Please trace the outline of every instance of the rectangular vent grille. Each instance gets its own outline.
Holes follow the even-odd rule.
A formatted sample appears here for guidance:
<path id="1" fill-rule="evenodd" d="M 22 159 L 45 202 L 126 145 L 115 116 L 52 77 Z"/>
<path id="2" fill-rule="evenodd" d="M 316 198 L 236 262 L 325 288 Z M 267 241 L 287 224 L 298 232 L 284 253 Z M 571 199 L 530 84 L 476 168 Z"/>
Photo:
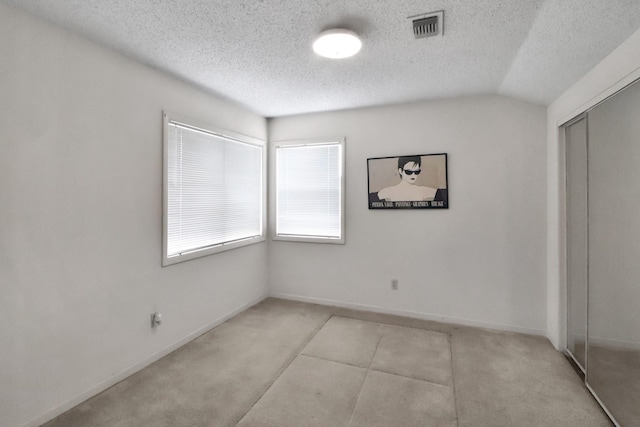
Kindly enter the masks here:
<path id="1" fill-rule="evenodd" d="M 415 20 L 413 22 L 413 31 L 416 38 L 424 38 L 437 35 L 438 33 L 438 16 L 434 16 Z"/>
<path id="2" fill-rule="evenodd" d="M 443 34 L 443 11 L 423 15 L 422 16 L 412 21 L 413 25 L 413 32 L 416 39 L 426 38 L 428 37 L 439 36 Z"/>

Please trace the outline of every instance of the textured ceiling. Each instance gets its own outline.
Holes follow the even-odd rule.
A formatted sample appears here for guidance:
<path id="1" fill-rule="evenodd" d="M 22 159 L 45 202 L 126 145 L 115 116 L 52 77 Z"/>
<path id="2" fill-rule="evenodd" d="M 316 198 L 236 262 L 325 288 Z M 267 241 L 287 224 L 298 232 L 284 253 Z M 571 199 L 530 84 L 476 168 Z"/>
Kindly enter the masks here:
<path id="1" fill-rule="evenodd" d="M 501 94 L 547 105 L 640 27 L 640 1 L 634 0 L 253 0 L 0 0 L 60 25 L 145 63 L 231 99 L 262 115 L 269 117 L 476 94 Z M 316 56 L 310 48 L 315 36 L 324 29 L 343 26 L 358 33 L 363 39 L 363 48 L 357 56 L 346 60 L 330 60 Z M 407 17 L 437 10 L 445 11 L 444 37 L 415 40 Z"/>

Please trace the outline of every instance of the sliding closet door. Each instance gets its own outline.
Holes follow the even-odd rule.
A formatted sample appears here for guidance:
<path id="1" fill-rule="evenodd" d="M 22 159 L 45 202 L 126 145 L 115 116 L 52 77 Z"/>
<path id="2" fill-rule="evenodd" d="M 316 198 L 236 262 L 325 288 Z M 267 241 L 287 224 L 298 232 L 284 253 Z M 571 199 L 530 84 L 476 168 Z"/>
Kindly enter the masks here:
<path id="1" fill-rule="evenodd" d="M 586 365 L 587 285 L 587 119 L 583 118 L 565 128 L 566 154 L 566 190 L 567 212 L 567 349 L 569 353 L 584 372 Z"/>
<path id="2" fill-rule="evenodd" d="M 589 225 L 588 245 L 589 249 L 588 275 L 589 281 L 589 307 L 587 384 L 621 426 L 640 426 L 640 84 L 635 84 L 601 104 L 588 113 L 588 159 L 589 181 L 588 185 Z"/>

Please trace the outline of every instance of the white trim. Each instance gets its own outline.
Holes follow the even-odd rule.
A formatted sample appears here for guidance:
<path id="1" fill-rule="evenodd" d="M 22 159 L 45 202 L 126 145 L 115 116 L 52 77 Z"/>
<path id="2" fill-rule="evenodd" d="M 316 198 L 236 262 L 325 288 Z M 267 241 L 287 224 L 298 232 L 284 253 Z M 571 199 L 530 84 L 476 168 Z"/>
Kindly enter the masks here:
<path id="1" fill-rule="evenodd" d="M 266 241 L 267 229 L 267 153 L 268 149 L 266 141 L 231 131 L 196 120 L 184 117 L 167 111 L 163 111 L 163 161 L 162 184 L 163 189 L 162 234 L 162 266 L 165 267 L 178 263 L 245 246 Z M 167 257 L 168 249 L 168 187 L 166 183 L 168 175 L 168 127 L 170 123 L 201 132 L 213 135 L 239 143 L 256 146 L 262 148 L 262 190 L 261 213 L 261 234 L 232 242 L 227 242 Z"/>
<path id="2" fill-rule="evenodd" d="M 345 210 L 346 204 L 346 137 L 327 137 L 325 138 L 299 139 L 289 140 L 274 141 L 270 143 L 270 156 L 272 160 L 269 165 L 274 174 L 271 175 L 273 184 L 271 191 L 273 191 L 273 202 L 270 211 L 269 226 L 271 239 L 275 241 L 283 241 L 307 243 L 336 244 L 345 244 L 346 240 L 346 214 Z M 341 146 L 341 172 L 340 229 L 340 237 L 325 236 L 297 235 L 277 234 L 277 149 L 281 147 L 305 147 L 312 146 L 333 145 L 333 144 Z"/>
<path id="3" fill-rule="evenodd" d="M 345 308 L 363 311 L 368 311 L 377 313 L 395 315 L 458 325 L 501 331 L 513 332 L 539 336 L 546 338 L 546 331 L 541 329 L 536 329 L 490 322 L 485 322 L 420 312 L 411 311 L 400 309 L 392 309 L 376 306 L 334 300 L 280 293 L 269 293 L 270 297 L 315 304 Z"/>
<path id="4" fill-rule="evenodd" d="M 566 349 L 566 353 L 571 359 L 577 368 L 581 371 L 583 375 L 586 375 L 586 368 L 582 366 L 582 363 L 580 363 L 574 354 L 568 349 Z M 586 351 L 585 354 L 586 356 Z"/>
<path id="5" fill-rule="evenodd" d="M 560 257 L 558 265 L 558 282 L 560 287 L 558 310 L 563 313 L 560 317 L 559 333 L 561 334 L 558 344 L 555 348 L 559 350 L 567 349 L 568 339 L 568 277 L 567 254 L 568 249 L 567 234 L 567 189 L 566 182 L 567 178 L 566 174 L 567 170 L 567 154 L 566 137 L 565 128 L 558 127 L 553 129 L 557 133 L 558 143 L 557 148 L 558 170 L 558 189 L 557 198 L 559 210 L 558 215 L 558 256 Z"/>
<path id="6" fill-rule="evenodd" d="M 261 236 L 256 236 L 243 239 L 237 241 L 224 243 L 200 249 L 196 249 L 192 251 L 179 254 L 168 257 L 166 255 L 166 230 L 163 236 L 163 261 L 162 266 L 164 267 L 213 254 L 246 246 L 266 241 L 266 239 L 264 230 Z"/>
<path id="7" fill-rule="evenodd" d="M 208 134 L 212 134 L 224 138 L 251 145 L 260 146 L 264 146 L 267 144 L 263 140 L 239 133 L 215 126 L 211 124 L 173 113 L 165 110 L 163 113 L 163 118 L 166 124 L 169 122 L 174 123 L 183 127 L 199 131 Z"/>
<path id="8" fill-rule="evenodd" d="M 640 79 L 640 67 L 638 67 L 610 86 L 571 112 L 563 116 L 557 122 L 558 127 L 566 126 L 568 122 L 570 122 L 582 114 L 593 108 L 618 92 L 625 89 L 628 86 Z"/>
<path id="9" fill-rule="evenodd" d="M 613 423 L 615 427 L 621 427 L 621 426 L 614 417 L 613 415 L 599 397 L 596 392 L 595 392 L 587 381 L 585 381 L 585 385 L 587 389 L 598 403 L 612 423 Z"/>
<path id="10" fill-rule="evenodd" d="M 315 243 L 338 244 L 345 244 L 344 234 L 341 238 L 326 236 L 302 236 L 281 234 L 279 235 L 274 231 L 272 235 L 272 240 L 277 241 L 301 242 L 304 243 Z"/>
<path id="11" fill-rule="evenodd" d="M 102 392 L 145 368 L 160 359 L 192 341 L 248 308 L 264 300 L 268 296 L 264 295 L 246 304 L 245 304 L 218 318 L 203 327 L 196 330 L 185 337 L 159 351 L 155 354 L 123 370 L 95 386 L 91 387 L 82 393 L 40 416 L 26 423 L 23 427 L 37 427 L 51 420 L 92 397 Z"/>

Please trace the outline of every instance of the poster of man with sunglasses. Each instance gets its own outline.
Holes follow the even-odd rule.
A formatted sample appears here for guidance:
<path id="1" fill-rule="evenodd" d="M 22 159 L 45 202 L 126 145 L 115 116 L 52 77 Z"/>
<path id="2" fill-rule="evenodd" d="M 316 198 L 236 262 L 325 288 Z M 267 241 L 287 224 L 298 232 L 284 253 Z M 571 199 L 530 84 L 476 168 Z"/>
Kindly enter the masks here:
<path id="1" fill-rule="evenodd" d="M 369 209 L 444 209 L 448 208 L 447 153 L 393 157 L 375 158 L 367 159 L 369 194 Z"/>

